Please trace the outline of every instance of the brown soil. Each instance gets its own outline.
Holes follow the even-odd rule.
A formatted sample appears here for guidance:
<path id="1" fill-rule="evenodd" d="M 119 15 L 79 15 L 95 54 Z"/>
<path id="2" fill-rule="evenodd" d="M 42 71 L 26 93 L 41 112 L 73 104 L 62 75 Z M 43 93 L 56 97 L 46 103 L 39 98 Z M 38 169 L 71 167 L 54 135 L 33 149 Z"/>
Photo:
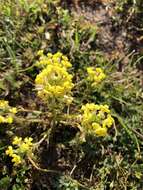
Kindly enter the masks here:
<path id="1" fill-rule="evenodd" d="M 120 62 L 122 59 L 122 64 L 126 64 L 130 61 L 128 55 L 134 55 L 139 54 L 143 52 L 142 40 L 142 36 L 141 38 L 143 32 L 140 28 L 140 21 L 142 20 L 137 19 L 141 16 L 136 14 L 130 13 L 130 6 L 127 6 L 124 13 L 117 14 L 116 7 L 116 1 L 114 0 L 92 0 L 88 1 L 82 0 L 68 0 L 64 1 L 64 5 L 66 5 L 66 8 L 70 9 L 71 13 L 75 15 L 76 19 L 83 17 L 84 22 L 94 25 L 98 27 L 98 34 L 96 42 L 97 46 L 98 49 L 101 50 L 107 59 L 111 61 L 115 61 L 116 60 Z M 139 27 L 134 27 L 137 25 Z"/>

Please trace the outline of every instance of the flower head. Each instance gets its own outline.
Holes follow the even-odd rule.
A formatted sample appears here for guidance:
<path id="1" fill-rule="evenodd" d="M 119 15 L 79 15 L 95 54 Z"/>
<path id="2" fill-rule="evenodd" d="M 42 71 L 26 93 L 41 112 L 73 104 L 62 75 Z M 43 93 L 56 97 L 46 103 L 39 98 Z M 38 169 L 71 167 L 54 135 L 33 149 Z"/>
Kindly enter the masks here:
<path id="1" fill-rule="evenodd" d="M 14 108 L 10 108 L 9 111 L 14 114 L 18 113 L 17 112 L 17 108 L 13 107 Z"/>
<path id="2" fill-rule="evenodd" d="M 2 100 L 0 100 L 0 109 L 3 109 L 9 106 L 8 103 L 8 101 Z"/>
<path id="3" fill-rule="evenodd" d="M 87 70 L 88 75 L 87 80 L 91 82 L 91 86 L 94 87 L 95 87 L 103 81 L 106 77 L 106 76 L 101 68 L 88 67 Z"/>
<path id="4" fill-rule="evenodd" d="M 83 112 L 82 121 L 81 123 L 84 128 L 86 132 L 90 133 L 94 133 L 98 136 L 106 136 L 107 134 L 107 128 L 111 127 L 113 125 L 114 121 L 110 113 L 109 107 L 106 105 L 99 105 L 92 103 L 87 103 L 86 105 L 82 106 L 81 111 Z"/>
<path id="5" fill-rule="evenodd" d="M 70 96 L 71 92 L 71 90 L 73 87 L 72 79 L 72 75 L 71 75 L 67 72 L 65 68 L 55 65 L 48 65 L 47 67 L 40 72 L 37 76 L 35 80 L 37 91 L 38 89 L 38 96 L 42 98 L 44 100 L 49 100 L 50 98 L 54 98 L 58 100 L 59 99 L 64 101 L 64 96 Z"/>
<path id="6" fill-rule="evenodd" d="M 12 145 L 14 146 L 8 146 L 7 150 L 5 151 L 6 155 L 10 156 L 12 159 L 13 164 L 14 162 L 14 166 L 16 166 L 22 163 L 23 160 L 24 162 L 23 158 L 27 155 L 32 152 L 33 145 L 32 140 L 34 140 L 30 137 L 28 137 L 24 138 L 24 140 L 20 137 L 15 136 L 12 142 Z"/>
<path id="7" fill-rule="evenodd" d="M 32 146 L 32 144 L 33 138 L 29 137 L 30 138 L 26 137 L 24 140 L 24 141 L 28 146 Z"/>
<path id="8" fill-rule="evenodd" d="M 15 166 L 16 166 L 20 164 L 21 164 L 22 160 L 21 162 L 21 157 L 19 155 L 15 154 L 13 154 L 12 157 L 12 163 L 13 161 Z"/>
<path id="9" fill-rule="evenodd" d="M 107 135 L 107 128 L 99 127 L 101 128 L 99 128 L 95 130 L 95 134 L 98 136 L 102 136 L 103 137 Z"/>
<path id="10" fill-rule="evenodd" d="M 14 152 L 13 149 L 13 147 L 12 146 L 8 146 L 8 148 L 5 153 L 6 153 L 6 155 L 12 156 Z"/>
<path id="11" fill-rule="evenodd" d="M 22 139 L 23 138 L 19 137 L 16 136 L 13 140 L 12 144 L 15 145 L 21 145 Z"/>
<path id="12" fill-rule="evenodd" d="M 4 117 L 0 115 L 0 123 L 5 123 L 5 118 Z"/>
<path id="13" fill-rule="evenodd" d="M 44 68 L 48 66 L 49 65 L 53 65 L 62 67 L 66 68 L 66 69 L 71 67 L 72 66 L 67 57 L 65 56 L 60 52 L 58 52 L 54 54 L 48 53 L 47 56 L 43 54 L 43 50 L 39 50 L 41 51 L 38 51 L 37 55 L 40 56 L 40 60 L 38 61 L 36 65 L 40 67 L 43 67 Z"/>
<path id="14" fill-rule="evenodd" d="M 11 124 L 13 121 L 13 117 L 12 116 L 8 116 L 5 121 L 7 123 Z"/>

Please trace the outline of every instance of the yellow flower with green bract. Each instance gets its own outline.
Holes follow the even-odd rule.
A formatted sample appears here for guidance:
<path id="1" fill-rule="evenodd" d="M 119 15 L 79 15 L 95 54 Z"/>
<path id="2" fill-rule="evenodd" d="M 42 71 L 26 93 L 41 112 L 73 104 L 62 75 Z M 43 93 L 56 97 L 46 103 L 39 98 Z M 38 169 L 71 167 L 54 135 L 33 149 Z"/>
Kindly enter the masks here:
<path id="1" fill-rule="evenodd" d="M 114 120 L 112 116 L 111 115 L 108 105 L 99 105 L 92 103 L 87 103 L 87 104 L 82 106 L 81 111 L 83 112 L 81 124 L 85 130 L 85 132 L 95 134 L 98 136 L 106 136 L 108 128 L 112 126 L 114 122 Z"/>

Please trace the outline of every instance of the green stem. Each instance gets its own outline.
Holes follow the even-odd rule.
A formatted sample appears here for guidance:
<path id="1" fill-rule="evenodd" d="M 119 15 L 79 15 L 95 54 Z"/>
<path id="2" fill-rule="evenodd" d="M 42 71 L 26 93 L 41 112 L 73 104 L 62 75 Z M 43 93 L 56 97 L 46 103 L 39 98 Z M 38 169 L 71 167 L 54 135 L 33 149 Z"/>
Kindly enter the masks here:
<path id="1" fill-rule="evenodd" d="M 136 144 L 138 150 L 140 153 L 140 148 L 138 140 L 135 134 L 133 134 L 132 130 L 125 125 L 123 120 L 118 114 L 115 113 L 111 115 L 119 120 L 118 121 L 125 130 L 132 140 L 133 140 L 134 144 Z"/>

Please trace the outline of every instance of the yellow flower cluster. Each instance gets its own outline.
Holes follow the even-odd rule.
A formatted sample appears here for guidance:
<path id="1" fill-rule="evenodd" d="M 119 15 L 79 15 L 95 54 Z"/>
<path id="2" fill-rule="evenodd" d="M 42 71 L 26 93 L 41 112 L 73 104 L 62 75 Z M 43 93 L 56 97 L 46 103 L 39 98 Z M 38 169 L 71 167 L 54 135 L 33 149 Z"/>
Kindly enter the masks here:
<path id="1" fill-rule="evenodd" d="M 39 52 L 39 55 L 43 55 L 42 56 L 38 64 L 43 65 L 44 65 L 44 67 L 42 71 L 37 75 L 35 80 L 37 91 L 38 89 L 38 96 L 42 98 L 42 99 L 46 101 L 48 100 L 49 101 L 52 99 L 60 100 L 60 102 L 64 102 L 68 104 L 70 104 L 72 100 L 71 94 L 71 90 L 73 87 L 74 86 L 72 82 L 72 75 L 71 75 L 67 72 L 67 68 L 72 66 L 71 65 L 70 62 L 69 63 L 67 57 L 63 56 L 63 54 L 61 53 L 57 53 L 53 55 L 49 53 L 46 57 L 45 55 L 44 57 L 43 52 Z"/>
<path id="2" fill-rule="evenodd" d="M 0 123 L 7 123 L 11 124 L 13 121 L 14 116 L 17 112 L 17 109 L 14 107 L 9 106 L 9 105 L 8 101 L 2 100 L 0 100 Z"/>
<path id="3" fill-rule="evenodd" d="M 45 68 L 46 67 L 49 65 L 53 65 L 62 67 L 67 68 L 73 67 L 72 66 L 67 57 L 65 56 L 60 52 L 58 52 L 54 54 L 49 53 L 46 55 L 44 55 L 43 50 L 39 50 L 37 54 L 40 58 L 38 62 L 36 64 L 37 66 Z"/>
<path id="4" fill-rule="evenodd" d="M 87 80 L 91 82 L 92 83 L 91 86 L 94 87 L 95 87 L 99 84 L 104 80 L 106 76 L 101 68 L 88 67 L 87 70 L 88 75 Z"/>
<path id="5" fill-rule="evenodd" d="M 113 117 L 112 117 L 108 106 L 106 105 L 99 105 L 92 103 L 84 105 L 81 109 L 83 112 L 82 121 L 82 125 L 88 133 L 93 133 L 93 132 L 98 136 L 106 136 L 107 134 L 107 129 L 111 127 L 113 125 L 114 121 Z"/>
<path id="6" fill-rule="evenodd" d="M 21 137 L 17 137 L 17 136 L 13 139 L 12 144 L 16 147 L 10 146 L 9 145 L 6 151 L 6 155 L 10 155 L 8 156 L 12 157 L 12 161 L 14 164 L 16 166 L 22 163 L 23 156 L 24 156 L 30 152 L 32 151 L 33 143 L 32 144 L 33 139 L 30 137 L 28 138 L 27 136 L 23 141 Z"/>

